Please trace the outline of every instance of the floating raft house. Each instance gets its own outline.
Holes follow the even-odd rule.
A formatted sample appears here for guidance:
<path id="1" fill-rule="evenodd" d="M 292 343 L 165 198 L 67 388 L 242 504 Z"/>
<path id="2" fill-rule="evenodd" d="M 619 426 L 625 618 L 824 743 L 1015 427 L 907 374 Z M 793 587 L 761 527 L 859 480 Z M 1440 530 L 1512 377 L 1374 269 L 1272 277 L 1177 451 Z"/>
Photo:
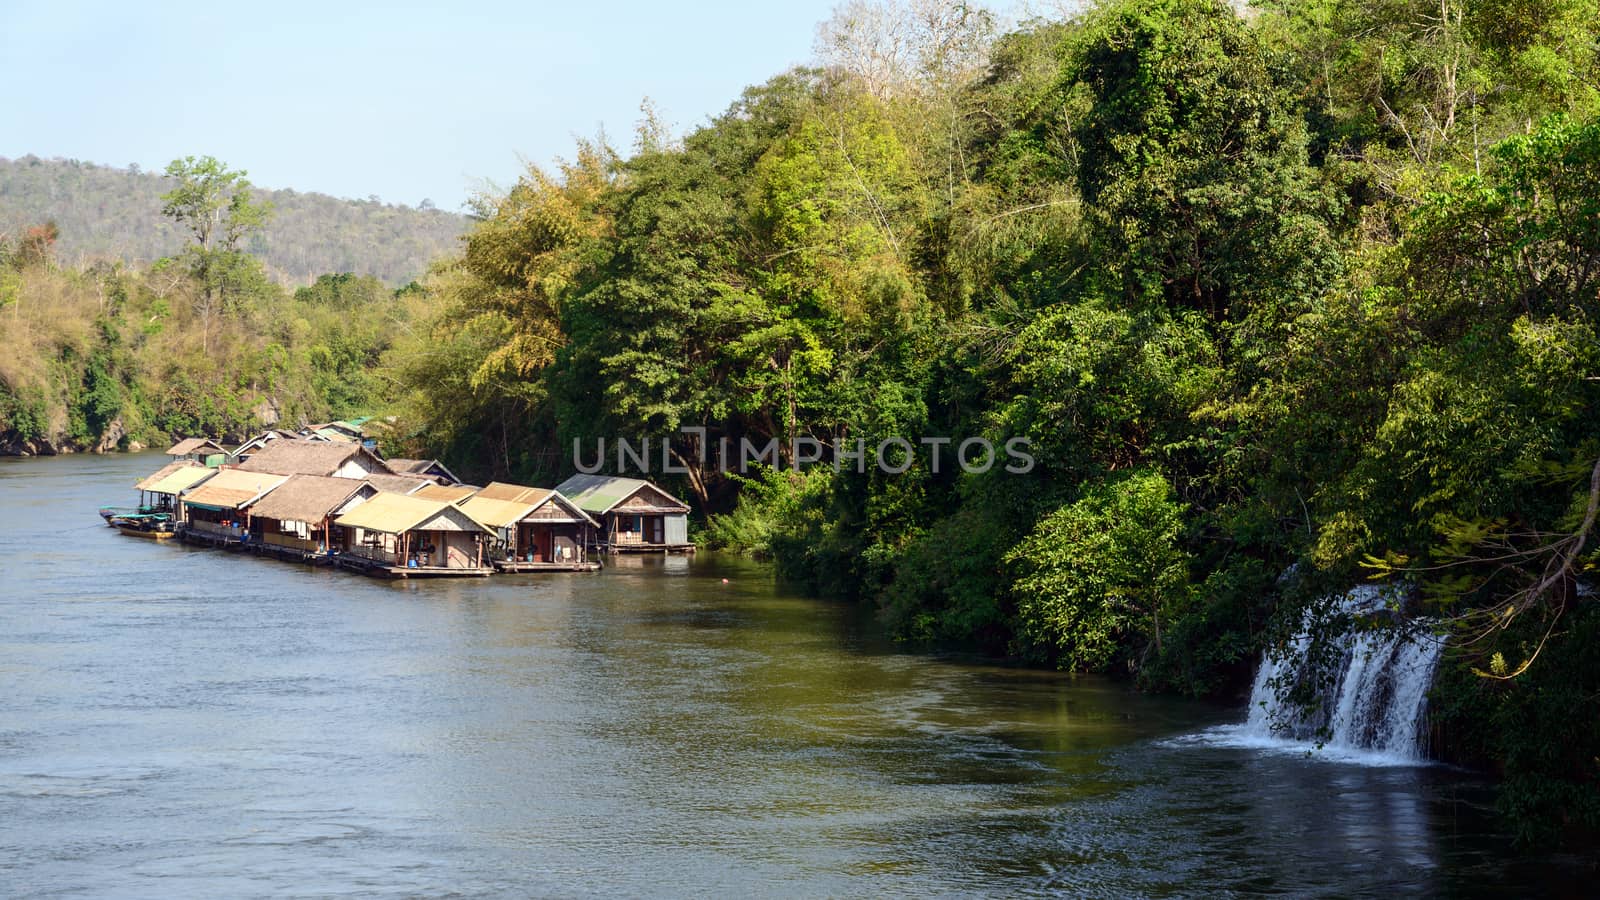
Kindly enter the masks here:
<path id="1" fill-rule="evenodd" d="M 451 503 L 386 492 L 380 492 L 333 521 L 342 531 L 344 545 L 339 547 L 339 565 L 401 578 L 449 575 L 489 575 L 494 571 L 487 552 L 495 533 Z"/>

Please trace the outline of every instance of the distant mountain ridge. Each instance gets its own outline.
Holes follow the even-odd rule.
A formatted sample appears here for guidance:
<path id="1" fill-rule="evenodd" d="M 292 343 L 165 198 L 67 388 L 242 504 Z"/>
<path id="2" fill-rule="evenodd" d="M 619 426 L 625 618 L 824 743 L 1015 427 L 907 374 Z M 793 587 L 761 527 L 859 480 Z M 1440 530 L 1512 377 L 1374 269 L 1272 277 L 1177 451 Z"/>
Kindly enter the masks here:
<path id="1" fill-rule="evenodd" d="M 376 277 L 395 287 L 419 277 L 433 259 L 453 251 L 470 221 L 467 216 L 431 208 L 389 204 L 376 200 L 348 200 L 321 194 L 252 187 L 257 198 L 272 201 L 276 211 L 264 231 L 250 239 L 245 249 L 261 258 L 277 280 L 292 284 L 308 284 L 321 274 L 347 272 Z M 28 226 L 54 220 L 60 231 L 56 255 L 68 265 L 102 258 L 144 263 L 182 251 L 188 234 L 161 215 L 161 195 L 170 189 L 169 179 L 159 173 L 28 155 L 17 159 L 0 158 L 0 234 L 15 233 Z"/>

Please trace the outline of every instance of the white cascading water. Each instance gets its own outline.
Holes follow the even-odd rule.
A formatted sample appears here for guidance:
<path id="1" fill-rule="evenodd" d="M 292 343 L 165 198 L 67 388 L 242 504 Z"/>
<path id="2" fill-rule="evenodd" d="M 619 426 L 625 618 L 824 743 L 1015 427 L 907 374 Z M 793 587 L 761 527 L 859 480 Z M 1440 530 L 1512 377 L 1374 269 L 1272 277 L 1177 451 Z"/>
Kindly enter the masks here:
<path id="1" fill-rule="evenodd" d="M 1427 695 L 1443 646 L 1442 639 L 1426 634 L 1408 636 L 1399 628 L 1357 629 L 1340 637 L 1342 646 L 1321 660 L 1312 657 L 1310 634 L 1303 631 L 1286 651 L 1278 655 L 1266 654 L 1254 681 L 1247 722 L 1237 730 L 1238 736 L 1264 742 L 1286 739 L 1320 745 L 1341 755 L 1352 755 L 1390 763 L 1421 763 L 1426 757 L 1424 721 Z M 1383 588 L 1362 585 L 1343 596 L 1338 612 L 1354 616 L 1384 610 L 1388 596 Z M 1284 701 L 1281 696 L 1296 684 L 1310 684 L 1318 702 L 1308 708 Z"/>

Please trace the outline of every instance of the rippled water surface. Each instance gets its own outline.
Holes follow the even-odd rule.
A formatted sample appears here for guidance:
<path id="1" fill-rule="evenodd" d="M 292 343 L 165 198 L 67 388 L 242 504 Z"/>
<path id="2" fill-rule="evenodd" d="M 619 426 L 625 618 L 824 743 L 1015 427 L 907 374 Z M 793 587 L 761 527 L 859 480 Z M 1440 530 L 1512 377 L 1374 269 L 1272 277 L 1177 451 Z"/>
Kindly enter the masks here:
<path id="1" fill-rule="evenodd" d="M 0 461 L 0 896 L 225 896 L 922 895 L 1480 892 L 1566 885 L 1574 870 L 1562 860 L 1514 861 L 1493 828 L 1484 784 L 1446 768 L 1366 767 L 1185 738 L 1243 717 L 1240 710 L 1138 695 L 1115 683 L 902 652 L 853 609 L 784 593 L 761 566 L 724 558 L 622 559 L 603 573 L 396 584 L 243 556 L 128 539 L 99 523 L 96 505 L 132 502 L 129 484 L 165 460 L 147 455 Z"/>

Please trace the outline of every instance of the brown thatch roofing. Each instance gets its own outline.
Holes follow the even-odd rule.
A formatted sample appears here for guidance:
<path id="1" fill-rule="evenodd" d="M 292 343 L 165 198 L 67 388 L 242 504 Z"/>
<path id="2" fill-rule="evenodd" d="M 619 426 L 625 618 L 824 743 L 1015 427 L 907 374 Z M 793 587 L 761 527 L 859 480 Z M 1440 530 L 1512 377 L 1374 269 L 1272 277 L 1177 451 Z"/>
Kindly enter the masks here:
<path id="1" fill-rule="evenodd" d="M 364 480 L 380 490 L 386 492 L 408 495 L 435 483 L 432 479 L 417 476 L 379 473 L 365 476 Z"/>
<path id="2" fill-rule="evenodd" d="M 459 478 L 440 461 L 432 459 L 390 458 L 385 461 L 392 471 L 398 474 L 407 474 L 436 477 L 444 484 L 457 484 L 461 483 Z"/>
<path id="3" fill-rule="evenodd" d="M 273 441 L 283 439 L 296 439 L 298 435 L 278 429 L 268 429 L 248 439 L 235 448 L 232 452 L 236 457 L 242 454 L 246 455 Z"/>
<path id="4" fill-rule="evenodd" d="M 471 497 L 477 492 L 477 488 L 465 485 L 452 485 L 430 484 L 418 490 L 412 495 L 421 498 L 459 504 L 463 500 Z"/>
<path id="5" fill-rule="evenodd" d="M 431 460 L 426 460 L 390 457 L 385 460 L 387 465 L 397 474 L 419 474 L 435 462 Z"/>
<path id="6" fill-rule="evenodd" d="M 179 441 L 166 451 L 166 455 L 173 456 L 186 456 L 201 452 L 203 450 L 209 450 L 214 453 L 227 453 L 226 449 L 214 441 L 204 438 L 188 438 Z"/>
<path id="7" fill-rule="evenodd" d="M 273 473 L 286 475 L 303 474 L 331 476 L 352 457 L 362 454 L 370 455 L 380 471 L 384 471 L 380 460 L 359 444 L 282 439 L 268 442 L 237 467 L 244 471 Z"/>
<path id="8" fill-rule="evenodd" d="M 533 487 L 509 483 L 492 482 L 479 491 L 476 496 L 497 500 L 501 500 L 537 504 L 542 501 L 552 492 L 548 489 Z"/>
<path id="9" fill-rule="evenodd" d="M 363 480 L 297 474 L 291 476 L 254 505 L 251 510 L 253 515 L 282 520 L 316 523 L 321 521 L 338 509 L 357 493 L 375 491 Z"/>
<path id="10" fill-rule="evenodd" d="M 184 493 L 182 497 L 184 503 L 224 508 L 238 508 L 249 504 L 286 481 L 286 476 L 256 472 L 247 472 L 240 469 L 223 469 L 200 485 Z"/>
<path id="11" fill-rule="evenodd" d="M 179 459 L 167 464 L 160 469 L 136 483 L 135 488 L 141 491 L 149 490 L 166 477 L 179 470 L 186 468 L 204 468 L 200 464 L 188 459 Z"/>

